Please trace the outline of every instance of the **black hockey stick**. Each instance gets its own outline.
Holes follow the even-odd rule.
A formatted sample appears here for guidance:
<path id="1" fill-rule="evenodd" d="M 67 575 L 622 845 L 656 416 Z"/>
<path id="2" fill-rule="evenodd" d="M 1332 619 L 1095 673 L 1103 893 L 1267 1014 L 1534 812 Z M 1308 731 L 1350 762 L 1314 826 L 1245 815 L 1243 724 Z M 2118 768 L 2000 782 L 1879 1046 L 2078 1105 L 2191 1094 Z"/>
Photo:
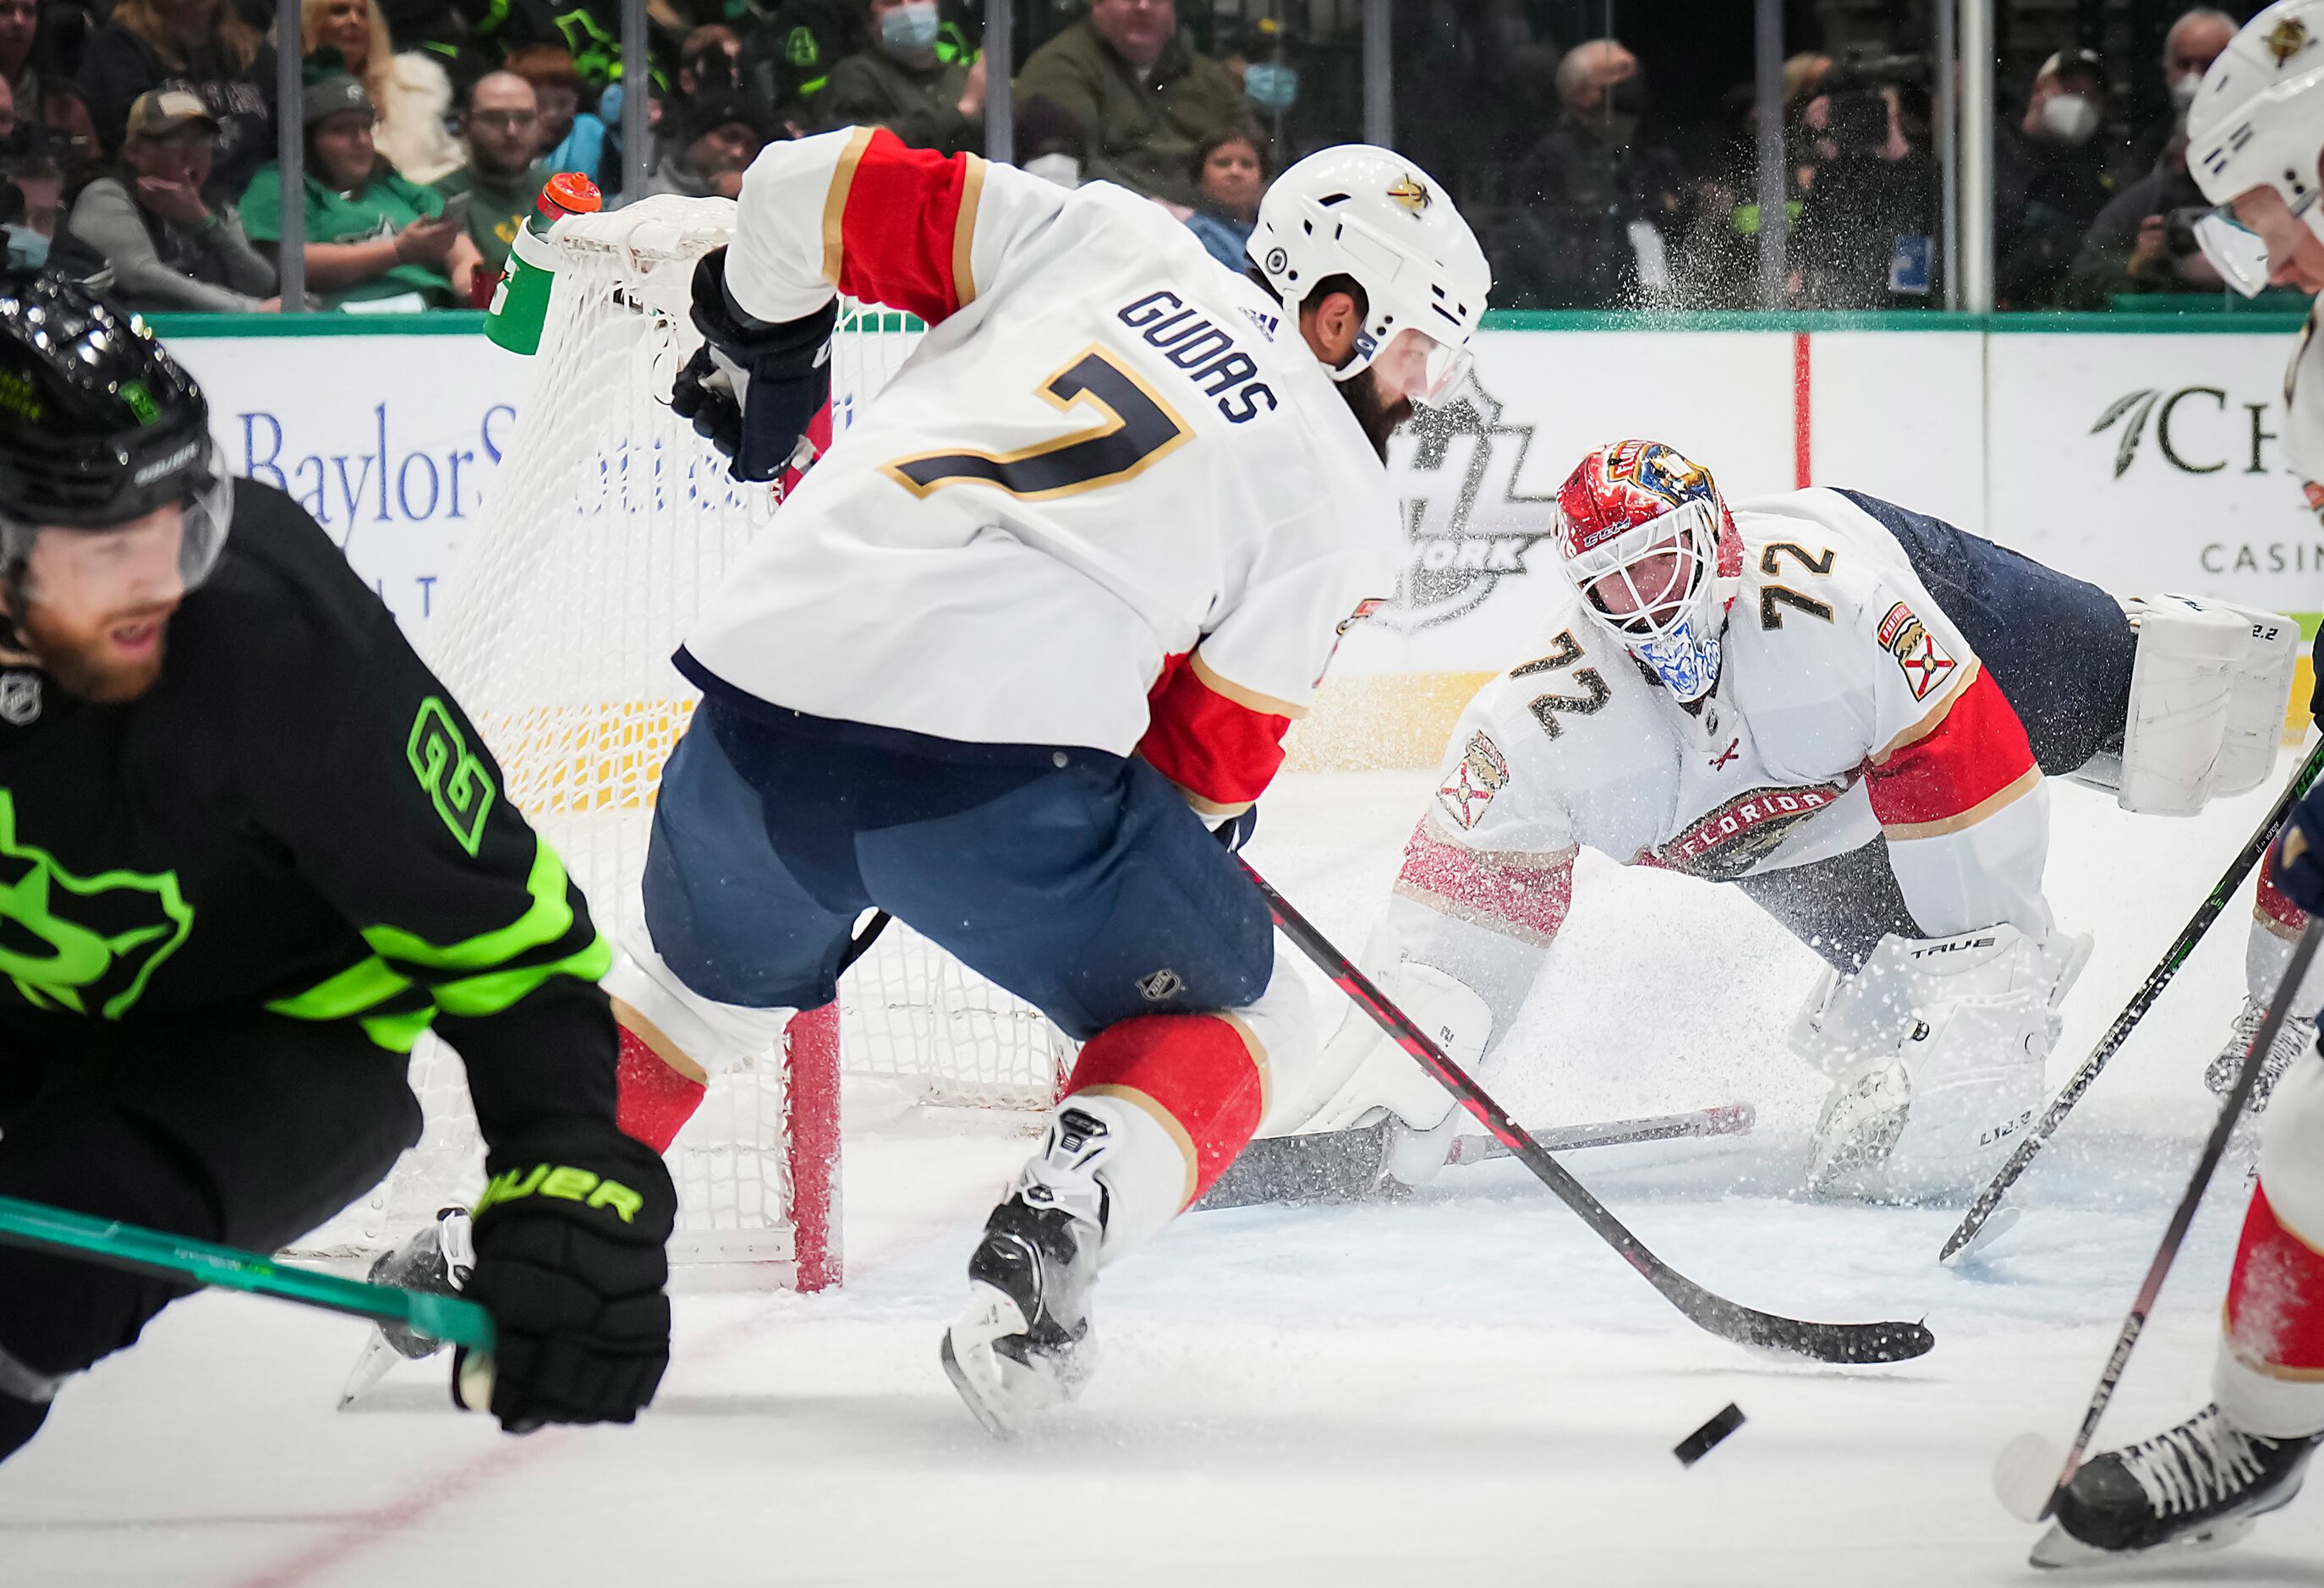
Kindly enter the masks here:
<path id="1" fill-rule="evenodd" d="M 1248 863 L 1238 857 L 1243 870 L 1268 900 L 1277 928 L 1464 1106 L 1499 1140 L 1691 1322 L 1734 1343 L 1840 1363 L 1893 1362 L 1922 1356 L 1933 1346 L 1933 1334 L 1921 1323 L 1825 1324 L 1803 1321 L 1757 1311 L 1706 1291 L 1661 1260 L 1515 1122 L 1494 1100 Z"/>
<path id="2" fill-rule="evenodd" d="M 1375 1123 L 1342 1130 L 1253 1140 L 1190 1211 L 1213 1211 L 1259 1205 L 1326 1205 L 1373 1199 L 1391 1193 L 1387 1165 L 1397 1122 L 1386 1116 Z M 1746 1102 L 1691 1112 L 1586 1125 L 1532 1129 L 1529 1132 L 1546 1151 L 1558 1152 L 1674 1140 L 1742 1134 L 1753 1128 L 1755 1109 Z M 1454 1140 L 1445 1163 L 1464 1166 L 1510 1156 L 1508 1148 L 1488 1136 L 1461 1136 Z"/>
<path id="3" fill-rule="evenodd" d="M 2091 1052 L 1984 1190 L 1980 1192 L 1941 1249 L 1939 1260 L 1947 1263 L 1967 1249 L 2002 1203 L 2006 1196 L 2124 1043 L 2220 914 L 2281 828 L 2291 809 L 2324 767 L 2324 739 L 2307 755 L 2251 837 Z"/>
<path id="4" fill-rule="evenodd" d="M 2302 932 L 2268 1010 L 2207 1141 L 2204 1151 L 2167 1228 L 2135 1299 L 2126 1318 L 2077 1434 L 2037 1513 L 2027 1516 L 2025 1501 L 2032 1498 L 2019 1485 L 2025 1472 L 2038 1473 L 2050 1463 L 2034 1466 L 2034 1458 L 2051 1448 L 2037 1436 L 2022 1436 L 2004 1453 L 1996 1481 L 2005 1504 L 2023 1519 L 2037 1521 L 2048 1517 L 2074 1476 L 2124 1371 L 2147 1318 L 2257 1082 L 2265 1057 L 2289 1014 L 2291 1003 L 2324 937 L 2324 918 L 2311 919 Z"/>

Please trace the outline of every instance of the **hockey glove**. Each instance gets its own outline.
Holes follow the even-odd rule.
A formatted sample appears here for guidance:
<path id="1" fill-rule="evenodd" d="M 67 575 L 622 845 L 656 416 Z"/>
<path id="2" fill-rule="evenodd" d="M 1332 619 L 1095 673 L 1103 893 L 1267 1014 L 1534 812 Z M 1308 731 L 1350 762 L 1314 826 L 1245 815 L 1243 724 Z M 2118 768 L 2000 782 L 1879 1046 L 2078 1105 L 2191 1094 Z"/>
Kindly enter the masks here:
<path id="1" fill-rule="evenodd" d="M 801 319 L 769 325 L 737 309 L 725 290 L 725 248 L 719 248 L 698 261 L 693 281 L 693 321 L 707 340 L 673 381 L 670 407 L 729 459 L 730 474 L 743 481 L 772 481 L 781 477 L 813 419 L 829 399 L 830 341 L 836 320 L 836 300 Z"/>
<path id="2" fill-rule="evenodd" d="M 2310 707 L 2311 716 L 2320 725 L 2324 725 L 2324 628 L 2320 628 L 2311 648 L 2311 669 L 2314 685 L 2311 694 Z"/>
<path id="3" fill-rule="evenodd" d="M 2309 914 L 2324 914 L 2324 786 L 2306 794 L 2293 808 L 2269 859 L 2273 878 L 2282 893 Z"/>
<path id="4" fill-rule="evenodd" d="M 1237 815 L 1224 818 L 1211 829 L 1215 839 L 1231 853 L 1237 853 L 1248 844 L 1255 834 L 1258 819 L 1258 809 L 1255 804 Z"/>
<path id="5" fill-rule="evenodd" d="M 629 1422 L 651 1399 L 668 1362 L 670 1328 L 665 1245 L 675 1219 L 676 1194 L 665 1165 L 653 1150 L 613 1130 L 567 1122 L 495 1147 L 487 1161 L 490 1178 L 474 1218 L 475 1269 L 466 1293 L 493 1314 L 499 1333 L 489 1409 L 509 1432 L 524 1433 L 548 1423 Z M 467 1352 L 455 1363 L 455 1399 Z"/>

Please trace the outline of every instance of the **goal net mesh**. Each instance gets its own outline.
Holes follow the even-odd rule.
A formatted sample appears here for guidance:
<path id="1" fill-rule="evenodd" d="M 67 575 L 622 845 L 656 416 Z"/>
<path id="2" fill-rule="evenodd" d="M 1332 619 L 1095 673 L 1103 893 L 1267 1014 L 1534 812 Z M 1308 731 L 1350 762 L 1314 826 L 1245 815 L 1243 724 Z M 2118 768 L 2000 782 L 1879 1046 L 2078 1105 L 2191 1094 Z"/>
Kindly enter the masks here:
<path id="1" fill-rule="evenodd" d="M 447 613 L 420 643 L 499 761 L 508 796 L 562 857 L 609 936 L 636 907 L 658 772 L 689 716 L 696 696 L 668 660 L 737 554 L 755 534 L 781 532 L 772 492 L 731 480 L 722 457 L 666 406 L 672 378 L 700 342 L 687 318 L 694 263 L 732 230 L 732 202 L 664 197 L 559 226 L 558 270 L 534 379 L 471 542 L 463 547 Z M 879 1076 L 920 1103 L 1038 1111 L 1053 1102 L 1073 1049 L 1042 1015 L 896 922 L 841 983 L 838 1045 L 844 1075 Z M 791 1251 L 784 1057 L 772 1051 L 718 1078 L 669 1154 L 682 1204 L 674 1258 L 784 1263 Z M 377 1190 L 303 1244 L 316 1251 L 370 1251 L 395 1244 L 447 1205 L 471 1203 L 483 1186 L 483 1152 L 457 1058 L 431 1034 L 414 1049 L 411 1081 L 426 1113 L 425 1134 Z M 913 349 L 919 328 L 905 317 L 844 303 L 834 349 L 834 424 L 842 431 Z"/>

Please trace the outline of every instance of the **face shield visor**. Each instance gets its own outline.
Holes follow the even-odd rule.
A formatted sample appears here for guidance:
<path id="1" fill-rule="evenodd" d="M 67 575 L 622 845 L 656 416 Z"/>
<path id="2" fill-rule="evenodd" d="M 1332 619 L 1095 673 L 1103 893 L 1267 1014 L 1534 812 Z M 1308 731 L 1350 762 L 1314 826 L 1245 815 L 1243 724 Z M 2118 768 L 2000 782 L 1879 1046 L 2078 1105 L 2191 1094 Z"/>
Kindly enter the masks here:
<path id="1" fill-rule="evenodd" d="M 1468 346 L 1443 342 L 1417 328 L 1407 326 L 1392 333 L 1362 366 L 1370 368 L 1381 391 L 1391 397 L 1403 397 L 1421 406 L 1440 407 L 1467 381 L 1474 358 Z"/>
<path id="2" fill-rule="evenodd" d="M 1720 614 L 1716 584 L 1718 510 L 1711 501 L 1695 500 L 1568 559 L 1564 571 L 1596 618 L 1682 702 L 1691 702 L 1710 692 L 1717 681 L 1720 659 Z"/>
<path id="3" fill-rule="evenodd" d="M 105 604 L 122 605 L 173 599 L 199 586 L 214 570 L 222 555 L 233 512 L 233 481 L 223 448 L 207 433 L 187 443 L 186 451 L 143 462 L 132 474 L 134 511 L 111 523 L 43 523 L 0 506 L 0 568 L 25 600 L 44 600 L 39 579 L 27 577 L 34 545 L 42 533 L 87 538 L 78 555 L 60 560 L 79 576 L 119 586 L 100 592 Z M 170 540 L 172 508 L 176 512 L 174 555 L 163 559 L 154 554 Z"/>
<path id="4" fill-rule="evenodd" d="M 2270 262 L 2264 240 L 2236 218 L 2232 202 L 2205 211 L 2195 222 L 2192 229 L 2201 254 L 2242 297 L 2255 297 L 2270 285 Z M 2316 191 L 2312 189 L 2290 206 L 2292 213 L 2324 240 L 2324 214 L 2318 210 Z"/>

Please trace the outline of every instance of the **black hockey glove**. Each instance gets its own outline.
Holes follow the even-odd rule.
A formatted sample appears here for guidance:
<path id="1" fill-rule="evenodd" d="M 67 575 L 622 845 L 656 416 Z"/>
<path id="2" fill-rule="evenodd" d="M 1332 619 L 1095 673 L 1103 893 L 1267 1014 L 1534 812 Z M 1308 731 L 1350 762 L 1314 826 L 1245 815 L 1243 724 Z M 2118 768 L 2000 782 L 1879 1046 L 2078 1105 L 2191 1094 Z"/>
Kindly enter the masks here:
<path id="1" fill-rule="evenodd" d="M 1258 807 L 1254 804 L 1237 815 L 1225 818 L 1211 829 L 1215 839 L 1231 853 L 1237 853 L 1249 843 L 1255 833 L 1258 821 Z"/>
<path id="2" fill-rule="evenodd" d="M 650 1401 L 669 1360 L 670 1325 L 665 1246 L 676 1216 L 676 1194 L 664 1162 L 650 1149 L 613 1130 L 566 1122 L 494 1149 L 488 1159 L 490 1179 L 474 1218 L 475 1270 L 465 1293 L 492 1313 L 499 1333 L 489 1409 L 509 1432 L 528 1432 L 546 1423 L 630 1422 Z M 455 1367 L 455 1399 L 467 1353 L 464 1348 Z"/>
<path id="3" fill-rule="evenodd" d="M 707 339 L 672 383 L 670 407 L 729 459 L 730 474 L 745 481 L 771 481 L 780 477 L 811 422 L 830 396 L 830 342 L 836 320 L 836 300 L 798 320 L 770 324 L 750 318 L 734 306 L 724 287 L 725 248 L 704 255 L 694 274 L 692 320 Z"/>

